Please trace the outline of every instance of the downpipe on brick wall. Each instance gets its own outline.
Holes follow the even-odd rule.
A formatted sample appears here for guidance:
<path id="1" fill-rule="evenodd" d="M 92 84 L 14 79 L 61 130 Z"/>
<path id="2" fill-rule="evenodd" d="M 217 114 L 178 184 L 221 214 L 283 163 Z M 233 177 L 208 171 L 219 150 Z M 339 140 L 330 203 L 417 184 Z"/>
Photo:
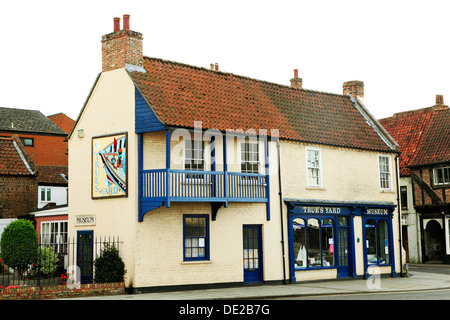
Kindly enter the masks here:
<path id="1" fill-rule="evenodd" d="M 403 269 L 403 253 L 402 234 L 401 213 L 401 206 L 399 194 L 400 190 L 399 181 L 399 156 L 401 156 L 397 153 L 395 157 L 396 181 L 397 195 L 398 220 L 399 228 L 399 237 L 400 265 L 400 276 L 407 276 L 407 272 L 406 274 L 404 274 Z"/>
<path id="2" fill-rule="evenodd" d="M 283 284 L 287 284 L 286 278 L 285 251 L 284 230 L 283 208 L 282 189 L 281 172 L 280 149 L 279 138 L 277 138 L 276 141 L 277 146 L 278 168 L 279 191 L 279 193 L 280 213 L 281 223 L 280 221 L 281 227 L 281 237 L 282 253 L 283 275 Z"/>

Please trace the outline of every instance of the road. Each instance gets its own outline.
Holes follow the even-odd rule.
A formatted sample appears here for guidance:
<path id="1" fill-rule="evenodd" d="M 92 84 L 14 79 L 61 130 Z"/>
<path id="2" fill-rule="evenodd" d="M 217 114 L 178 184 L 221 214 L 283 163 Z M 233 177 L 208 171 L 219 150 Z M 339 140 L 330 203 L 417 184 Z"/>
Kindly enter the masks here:
<path id="1" fill-rule="evenodd" d="M 387 293 L 380 293 L 352 294 L 325 295 L 323 296 L 305 296 L 282 298 L 279 300 L 386 300 L 390 301 L 395 300 L 450 300 L 450 289 L 442 289 L 440 290 L 433 290 L 419 291 L 409 292 Z"/>
<path id="2" fill-rule="evenodd" d="M 278 300 L 383 300 L 387 301 L 398 300 L 450 300 L 450 289 L 431 289 L 429 290 L 407 292 L 383 293 L 372 292 L 361 294 L 339 294 L 333 295 L 311 296 L 303 296 L 283 298 Z M 436 264 L 414 264 L 409 266 L 409 272 L 412 277 L 415 272 L 421 272 L 433 274 L 441 274 L 450 275 L 450 265 Z"/>

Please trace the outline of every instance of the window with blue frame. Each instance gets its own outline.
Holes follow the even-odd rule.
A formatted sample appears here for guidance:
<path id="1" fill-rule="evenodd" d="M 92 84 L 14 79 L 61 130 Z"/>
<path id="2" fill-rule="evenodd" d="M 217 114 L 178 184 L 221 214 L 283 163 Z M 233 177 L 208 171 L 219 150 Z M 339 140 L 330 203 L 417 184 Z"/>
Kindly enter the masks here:
<path id="1" fill-rule="evenodd" d="M 184 261 L 207 260 L 209 259 L 209 215 L 183 215 L 183 237 L 184 257 Z"/>
<path id="2" fill-rule="evenodd" d="M 390 264 L 389 232 L 389 227 L 387 219 L 380 218 L 378 219 L 366 219 L 365 224 L 366 250 L 367 262 L 370 265 L 377 265 Z"/>
<path id="3" fill-rule="evenodd" d="M 331 267 L 335 265 L 334 234 L 334 219 L 328 218 L 309 218 L 307 219 L 297 218 L 293 220 L 293 229 L 294 261 L 296 270 L 297 269 Z"/>

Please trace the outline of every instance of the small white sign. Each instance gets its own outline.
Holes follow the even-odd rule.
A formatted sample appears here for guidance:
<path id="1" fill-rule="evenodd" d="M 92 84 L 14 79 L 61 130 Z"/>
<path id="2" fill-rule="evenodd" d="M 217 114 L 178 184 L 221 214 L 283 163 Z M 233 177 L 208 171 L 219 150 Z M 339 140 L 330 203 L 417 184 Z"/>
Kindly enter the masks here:
<path id="1" fill-rule="evenodd" d="M 96 220 L 95 215 L 86 215 L 84 216 L 76 216 L 75 219 L 75 225 L 78 226 L 91 226 L 96 224 Z"/>

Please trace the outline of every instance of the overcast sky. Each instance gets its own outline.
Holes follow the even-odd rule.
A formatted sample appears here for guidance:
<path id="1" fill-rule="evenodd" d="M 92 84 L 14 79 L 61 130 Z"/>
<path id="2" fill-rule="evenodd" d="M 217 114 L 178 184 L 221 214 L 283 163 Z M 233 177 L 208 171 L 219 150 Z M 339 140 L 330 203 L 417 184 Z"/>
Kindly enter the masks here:
<path id="1" fill-rule="evenodd" d="M 289 0 L 266 1 L 241 0 L 213 1 L 182 0 L 139 1 L 129 0 L 27 1 L 0 1 L 0 26 L 2 31 L 0 57 L 0 107 L 6 107 L 39 110 L 46 115 L 62 112 L 75 120 L 78 115 L 101 68 L 101 35 L 113 32 L 113 18 L 129 14 L 131 29 L 142 33 L 144 38 L 144 55 L 209 68 L 210 63 L 219 63 L 221 71 L 290 86 L 293 69 L 298 69 L 304 88 L 341 94 L 343 81 L 360 80 L 365 82 L 365 105 L 376 118 L 383 118 L 399 112 L 435 105 L 436 94 L 444 95 L 444 103 L 450 103 L 450 2 L 437 0 L 418 1 L 312 0 Z"/>

